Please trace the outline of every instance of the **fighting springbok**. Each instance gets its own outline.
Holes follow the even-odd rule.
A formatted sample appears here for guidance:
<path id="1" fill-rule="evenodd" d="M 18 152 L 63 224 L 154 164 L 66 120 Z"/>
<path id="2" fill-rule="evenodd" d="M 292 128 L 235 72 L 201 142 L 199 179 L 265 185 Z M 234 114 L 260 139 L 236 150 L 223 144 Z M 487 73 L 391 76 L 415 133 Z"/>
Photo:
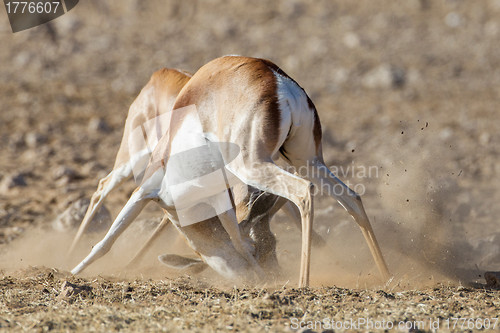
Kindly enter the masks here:
<path id="1" fill-rule="evenodd" d="M 102 205 L 108 194 L 134 175 L 137 182 L 139 182 L 153 150 L 168 126 L 169 122 L 167 115 L 172 110 L 176 97 L 184 85 L 188 82 L 192 75 L 188 72 L 175 69 L 164 68 L 155 72 L 130 107 L 124 128 L 124 134 L 115 161 L 113 169 L 108 175 L 99 181 L 97 190 L 92 196 L 89 206 L 71 245 L 68 255 L 71 256 L 96 213 Z M 241 198 L 236 198 L 238 221 L 246 221 L 246 234 L 251 236 L 256 243 L 260 253 L 269 253 L 265 255 L 275 255 L 274 242 L 270 241 L 273 237 L 270 231 L 265 233 L 269 228 L 262 227 L 260 223 L 249 223 L 247 217 L 252 215 L 249 208 L 254 207 L 255 212 L 259 212 L 260 220 L 266 220 L 262 224 L 269 223 L 270 218 L 260 206 L 267 206 L 267 202 L 260 200 L 255 203 L 248 197 Z M 140 260 L 152 243 L 169 222 L 166 214 L 151 237 L 136 255 L 128 266 L 132 266 Z M 284 211 L 290 216 L 292 221 L 300 228 L 300 221 L 297 217 L 296 209 L 290 202 L 281 202 L 277 210 L 282 206 Z M 313 244 L 323 244 L 323 239 L 313 231 Z M 240 191 L 236 193 L 244 193 Z"/>
<path id="2" fill-rule="evenodd" d="M 180 223 L 172 197 L 171 186 L 176 185 L 175 180 L 168 176 L 170 164 L 175 174 L 179 172 L 179 167 L 172 163 L 172 156 L 187 138 L 185 130 L 193 125 L 193 119 L 200 123 L 202 131 L 209 141 L 229 143 L 218 147 L 227 172 L 246 184 L 264 192 L 285 198 L 294 203 L 299 208 L 302 224 L 302 243 L 299 287 L 309 285 L 309 275 L 313 214 L 312 191 L 314 184 L 337 200 L 349 213 L 359 225 L 382 276 L 387 279 L 390 275 L 359 195 L 342 183 L 324 164 L 321 143 L 322 132 L 318 115 L 314 105 L 302 88 L 278 67 L 267 60 L 234 56 L 217 58 L 199 69 L 179 93 L 174 105 L 174 116 L 177 109 L 188 109 L 194 106 L 196 116 L 182 116 L 164 135 L 153 152 L 152 162 L 148 167 L 141 186 L 134 192 L 104 238 L 71 273 L 77 274 L 108 251 L 116 239 L 135 218 L 149 200 L 157 201 L 168 213 L 169 217 L 194 250 L 198 252 L 207 264 L 222 275 L 235 276 L 243 274 L 251 268 L 257 270 L 248 254 L 250 250 L 237 243 L 233 237 L 221 232 L 206 235 L 206 231 L 221 230 L 220 223 L 229 232 L 236 218 L 229 211 L 200 223 L 184 226 Z M 301 170 L 308 170 L 305 179 L 290 173 L 277 166 L 273 161 L 280 155 L 291 165 Z M 228 253 L 231 249 L 227 239 L 233 240 L 236 250 Z M 186 197 L 194 194 L 184 187 Z M 240 148 L 235 158 L 233 146 Z M 232 195 L 229 191 L 229 197 L 233 207 Z"/>

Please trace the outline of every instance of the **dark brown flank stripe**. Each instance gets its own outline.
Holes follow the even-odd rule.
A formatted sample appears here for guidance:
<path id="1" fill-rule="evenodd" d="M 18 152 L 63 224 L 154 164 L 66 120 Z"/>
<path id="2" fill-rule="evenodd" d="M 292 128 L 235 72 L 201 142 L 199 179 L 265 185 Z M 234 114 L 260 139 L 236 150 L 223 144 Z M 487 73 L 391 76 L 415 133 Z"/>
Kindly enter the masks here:
<path id="1" fill-rule="evenodd" d="M 314 123 L 313 134 L 316 146 L 316 150 L 318 150 L 322 137 L 322 131 L 319 116 L 316 109 L 314 104 L 305 91 L 295 80 L 286 74 L 283 70 L 273 63 L 267 60 L 261 60 L 270 68 L 274 71 L 283 76 L 289 79 L 297 85 L 304 93 L 307 97 L 307 100 L 309 108 L 313 113 L 314 117 Z M 318 153 L 318 151 L 315 152 Z"/>
<path id="2" fill-rule="evenodd" d="M 309 107 L 313 112 L 314 116 L 314 123 L 313 134 L 316 146 L 316 154 L 320 154 L 318 150 L 321 143 L 322 137 L 322 130 L 320 121 L 318 113 L 311 99 L 306 95 L 308 99 L 308 103 Z"/>

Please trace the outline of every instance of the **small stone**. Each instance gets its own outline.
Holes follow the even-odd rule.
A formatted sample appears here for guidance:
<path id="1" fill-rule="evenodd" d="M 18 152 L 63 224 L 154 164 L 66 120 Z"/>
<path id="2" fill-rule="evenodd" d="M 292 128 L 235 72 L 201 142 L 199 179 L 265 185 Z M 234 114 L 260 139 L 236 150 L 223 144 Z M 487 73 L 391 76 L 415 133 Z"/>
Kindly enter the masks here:
<path id="1" fill-rule="evenodd" d="M 337 85 L 341 85 L 347 82 L 349 78 L 349 72 L 347 69 L 343 68 L 338 68 L 334 70 L 332 78 L 333 78 L 333 82 Z"/>
<path id="2" fill-rule="evenodd" d="M 8 148 L 13 152 L 18 152 L 25 144 L 25 142 L 24 137 L 22 133 L 14 133 L 13 135 L 9 137 L 8 142 Z"/>
<path id="3" fill-rule="evenodd" d="M 367 88 L 373 89 L 380 88 L 386 88 L 390 87 L 392 82 L 392 78 L 390 68 L 390 66 L 384 64 L 377 67 L 368 72 L 362 79 L 362 84 Z"/>
<path id="4" fill-rule="evenodd" d="M 343 40 L 344 44 L 349 48 L 354 48 L 359 47 L 360 43 L 360 39 L 359 39 L 358 35 L 353 32 L 349 32 L 344 35 Z"/>
<path id="5" fill-rule="evenodd" d="M 439 136 L 443 141 L 447 140 L 451 138 L 453 134 L 453 130 L 451 128 L 447 127 L 440 131 Z"/>
<path id="6" fill-rule="evenodd" d="M 391 68 L 392 86 L 395 88 L 400 88 L 404 86 L 406 82 L 406 72 L 401 68 L 392 66 L 394 67 Z"/>
<path id="7" fill-rule="evenodd" d="M 58 180 L 64 177 L 71 181 L 77 178 L 78 178 L 78 176 L 77 172 L 73 169 L 69 167 L 65 166 L 59 166 L 54 169 L 52 173 L 53 177 L 54 180 Z"/>
<path id="8" fill-rule="evenodd" d="M 22 173 L 18 173 L 16 174 L 6 175 L 2 180 L 0 184 L 0 191 L 2 192 L 6 192 L 11 189 L 17 187 L 23 187 L 27 186 L 25 179 L 25 177 Z"/>
<path id="9" fill-rule="evenodd" d="M 44 135 L 39 133 L 33 132 L 31 132 L 26 134 L 25 138 L 25 142 L 28 147 L 33 148 L 39 147 L 41 145 L 47 142 L 47 137 Z"/>
<path id="10" fill-rule="evenodd" d="M 494 20 L 489 20 L 484 26 L 484 33 L 486 36 L 493 37 L 497 36 L 500 31 L 500 25 Z"/>
<path id="11" fill-rule="evenodd" d="M 24 68 L 27 64 L 29 64 L 31 56 L 29 52 L 25 51 L 21 52 L 20 52 L 14 57 L 13 62 L 13 63 L 16 67 L 20 67 Z"/>
<path id="12" fill-rule="evenodd" d="M 90 199 L 79 199 L 72 204 L 62 213 L 58 215 L 52 224 L 53 228 L 54 229 L 61 232 L 67 232 L 78 228 L 85 215 L 90 203 Z M 103 204 L 90 223 L 87 232 L 100 232 L 108 229 L 112 222 L 111 215 L 107 208 Z"/>
<path id="13" fill-rule="evenodd" d="M 99 132 L 106 133 L 110 131 L 110 128 L 106 121 L 103 119 L 98 117 L 94 117 L 89 121 L 88 128 L 89 130 L 93 132 Z"/>
<path id="14" fill-rule="evenodd" d="M 81 285 L 77 285 L 67 281 L 64 281 L 61 287 L 61 291 L 59 295 L 57 296 L 59 300 L 70 298 L 76 296 L 80 296 L 87 297 L 92 295 L 92 290 L 94 289 L 90 286 Z"/>
<path id="15" fill-rule="evenodd" d="M 445 20 L 446 25 L 451 28 L 456 28 L 460 26 L 462 21 L 460 16 L 458 13 L 454 12 L 451 12 L 446 15 L 444 20 Z"/>
<path id="16" fill-rule="evenodd" d="M 479 141 L 481 145 L 486 146 L 490 141 L 490 137 L 489 133 L 485 132 L 483 132 L 479 137 Z"/>
<path id="17" fill-rule="evenodd" d="M 0 208 L 0 226 L 7 226 L 13 214 L 9 213 L 7 210 Z"/>
<path id="18" fill-rule="evenodd" d="M 89 161 L 84 164 L 81 168 L 83 174 L 86 175 L 95 175 L 98 173 L 105 172 L 104 177 L 107 173 L 107 171 L 106 167 L 99 163 L 95 161 Z M 103 177 L 97 176 L 101 179 Z"/>
<path id="19" fill-rule="evenodd" d="M 391 87 L 398 88 L 402 87 L 406 82 L 406 72 L 401 68 L 393 66 L 387 64 L 383 64 L 368 72 L 362 79 L 362 83 L 366 88 L 375 89 L 386 89 Z"/>

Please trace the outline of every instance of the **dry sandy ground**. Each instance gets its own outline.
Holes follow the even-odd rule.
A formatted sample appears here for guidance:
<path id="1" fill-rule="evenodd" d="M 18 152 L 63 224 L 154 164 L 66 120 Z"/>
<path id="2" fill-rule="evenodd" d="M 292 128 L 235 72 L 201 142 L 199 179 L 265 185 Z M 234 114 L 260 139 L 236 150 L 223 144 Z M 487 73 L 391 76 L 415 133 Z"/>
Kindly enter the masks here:
<path id="1" fill-rule="evenodd" d="M 500 290 L 484 286 L 484 271 L 500 271 L 499 193 L 500 177 L 500 139 L 498 107 L 500 99 L 500 1 L 427 1 L 282 1 L 245 3 L 238 1 L 110 1 L 84 0 L 71 12 L 47 25 L 12 35 L 5 13 L 0 15 L 0 289 L 0 327 L 15 330 L 141 331 L 146 330 L 289 330 L 313 320 L 371 320 L 377 323 L 422 322 L 418 329 L 430 330 L 437 319 L 441 328 L 472 329 L 491 328 L 500 311 Z M 89 235 L 74 258 L 65 257 L 73 231 L 59 232 L 52 229 L 54 219 L 78 199 L 91 197 L 99 179 L 111 170 L 128 107 L 154 70 L 167 66 L 193 71 L 210 60 L 223 54 L 240 54 L 271 59 L 304 87 L 316 105 L 323 125 L 325 158 L 341 178 L 363 193 L 364 203 L 394 277 L 388 284 L 380 279 L 359 230 L 340 206 L 324 196 L 316 199 L 315 229 L 327 239 L 327 247 L 313 249 L 312 288 L 297 290 L 300 233 L 279 212 L 272 227 L 278 238 L 278 256 L 283 272 L 282 279 L 260 286 L 234 286 L 208 272 L 195 277 L 170 271 L 156 263 L 156 255 L 163 253 L 191 253 L 175 240 L 175 230 L 165 234 L 140 265 L 125 273 L 123 268 L 161 216 L 153 204 L 108 255 L 79 278 L 67 273 L 103 234 Z M 114 217 L 135 186 L 132 182 L 110 197 L 106 205 Z M 453 318 L 473 319 L 469 322 L 453 322 Z M 350 327 L 356 330 L 373 330 L 369 327 Z"/>

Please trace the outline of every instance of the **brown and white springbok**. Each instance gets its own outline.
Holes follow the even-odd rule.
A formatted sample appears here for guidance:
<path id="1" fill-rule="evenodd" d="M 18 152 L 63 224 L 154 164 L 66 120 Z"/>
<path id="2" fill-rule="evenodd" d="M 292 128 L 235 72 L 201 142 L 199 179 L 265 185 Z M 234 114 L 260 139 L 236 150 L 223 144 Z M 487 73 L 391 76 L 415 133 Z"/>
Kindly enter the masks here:
<path id="1" fill-rule="evenodd" d="M 248 254 L 252 251 L 244 241 L 233 236 L 239 232 L 231 229 L 236 219 L 234 212 L 227 211 L 203 222 L 183 226 L 177 213 L 172 188 L 177 185 L 175 178 L 168 175 L 171 169 L 176 176 L 192 170 L 183 170 L 171 159 L 174 154 L 182 151 L 194 121 L 199 122 L 203 133 L 209 141 L 229 143 L 218 147 L 225 165 L 223 169 L 245 184 L 289 200 L 299 208 L 302 224 L 302 243 L 299 287 L 309 285 L 309 274 L 313 215 L 312 192 L 314 184 L 334 198 L 346 209 L 359 225 L 382 276 L 387 279 L 390 275 L 359 196 L 338 179 L 324 164 L 321 143 L 322 132 L 318 115 L 313 103 L 302 88 L 279 68 L 268 60 L 235 56 L 228 56 L 213 60 L 198 70 L 182 89 L 175 102 L 173 117 L 178 109 L 195 109 L 187 113 L 179 113 L 179 118 L 172 122 L 153 152 L 152 160 L 147 168 L 141 185 L 132 195 L 103 239 L 79 265 L 72 270 L 72 274 L 77 274 L 108 251 L 117 238 L 151 199 L 158 202 L 167 212 L 171 220 L 208 265 L 221 274 L 230 277 L 244 276 L 249 271 L 260 272 Z M 273 161 L 280 155 L 297 169 L 308 171 L 305 179 L 290 173 L 277 166 Z M 183 188 L 186 199 L 193 194 L 192 188 Z M 197 160 L 201 166 L 209 165 L 208 161 Z M 234 146 L 238 147 L 239 151 L 235 158 Z M 233 208 L 234 204 L 229 190 L 229 197 Z M 221 224 L 230 236 L 222 232 Z"/>
<path id="2" fill-rule="evenodd" d="M 139 181 L 148 162 L 152 151 L 169 125 L 168 113 L 172 111 L 175 100 L 179 92 L 193 75 L 183 70 L 164 68 L 155 72 L 130 107 L 124 128 L 122 140 L 115 161 L 113 170 L 105 177 L 99 181 L 98 188 L 91 198 L 89 206 L 71 245 L 68 255 L 70 257 L 93 218 L 110 192 L 118 187 L 133 176 Z M 265 197 L 269 199 L 265 201 L 259 193 L 260 200 L 254 200 L 249 196 L 237 197 L 237 210 L 238 221 L 244 221 L 246 235 L 250 236 L 256 243 L 257 259 L 263 266 L 275 267 L 276 258 L 275 251 L 275 240 L 269 228 L 269 222 L 271 217 L 269 209 L 265 209 L 273 199 L 270 194 Z M 159 235 L 168 223 L 168 218 L 166 214 L 151 237 L 136 255 L 128 266 L 133 266 L 140 260 L 152 243 Z M 300 217 L 297 217 L 297 209 L 289 202 L 279 202 L 272 214 L 281 208 L 300 229 Z M 325 242 L 318 234 L 313 231 L 313 244 L 321 245 Z M 263 260 L 264 256 L 275 260 Z M 255 212 L 250 214 L 250 207 Z M 243 192 L 237 191 L 237 195 Z"/>

